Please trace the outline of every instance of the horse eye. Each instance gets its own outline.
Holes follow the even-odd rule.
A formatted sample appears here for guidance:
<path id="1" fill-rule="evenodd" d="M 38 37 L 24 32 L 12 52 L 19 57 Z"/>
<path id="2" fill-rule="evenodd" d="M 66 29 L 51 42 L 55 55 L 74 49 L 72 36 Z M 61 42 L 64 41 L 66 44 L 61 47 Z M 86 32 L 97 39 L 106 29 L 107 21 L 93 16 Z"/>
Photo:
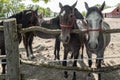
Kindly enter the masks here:
<path id="1" fill-rule="evenodd" d="M 72 19 L 73 15 L 73 14 L 71 14 L 70 16 Z"/>

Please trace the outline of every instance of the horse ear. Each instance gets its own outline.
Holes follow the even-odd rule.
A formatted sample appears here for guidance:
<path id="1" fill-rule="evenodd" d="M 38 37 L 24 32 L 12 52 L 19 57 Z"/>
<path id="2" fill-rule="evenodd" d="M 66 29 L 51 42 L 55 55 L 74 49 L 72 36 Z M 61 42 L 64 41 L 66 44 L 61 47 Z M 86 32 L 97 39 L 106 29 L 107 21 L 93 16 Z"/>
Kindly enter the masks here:
<path id="1" fill-rule="evenodd" d="M 86 7 L 87 11 L 89 7 L 87 3 L 85 2 L 84 1 L 85 5 L 85 9 Z"/>
<path id="2" fill-rule="evenodd" d="M 77 3 L 77 0 L 72 6 L 72 8 L 76 8 L 75 7 Z"/>
<path id="3" fill-rule="evenodd" d="M 103 10 L 105 5 L 105 0 L 99 9 L 100 9 L 101 12 Z"/>
<path id="4" fill-rule="evenodd" d="M 59 1 L 59 7 L 62 8 L 63 6 Z"/>

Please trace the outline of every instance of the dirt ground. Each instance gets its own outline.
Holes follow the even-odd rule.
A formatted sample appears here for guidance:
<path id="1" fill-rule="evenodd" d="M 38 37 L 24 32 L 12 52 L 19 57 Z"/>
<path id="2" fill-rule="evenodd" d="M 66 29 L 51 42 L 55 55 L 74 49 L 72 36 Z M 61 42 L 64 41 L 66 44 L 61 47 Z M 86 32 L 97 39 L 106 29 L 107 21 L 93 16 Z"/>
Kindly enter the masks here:
<path id="1" fill-rule="evenodd" d="M 24 76 L 26 79 L 24 80 L 72 80 L 72 73 L 73 73 L 72 71 L 68 71 L 69 76 L 68 79 L 65 79 L 63 75 L 63 70 L 59 70 L 51 69 L 43 67 L 33 66 L 25 64 L 22 64 L 21 67 L 21 72 L 28 75 Z M 36 58 L 31 61 L 34 62 L 37 64 L 41 63 L 41 61 L 49 61 L 54 59 L 54 53 L 53 55 L 54 49 L 54 43 L 55 39 L 44 39 L 36 37 L 34 38 L 33 47 L 35 57 Z M 105 53 L 105 57 L 120 57 L 120 41 L 119 43 L 120 37 L 120 33 L 113 33 L 115 34 L 111 34 L 111 41 L 109 45 L 106 49 L 104 55 Z M 120 80 L 120 70 L 116 70 L 118 71 L 113 71 L 109 73 L 102 73 L 102 80 Z M 107 22 L 108 22 L 108 23 L 111 27 L 112 28 L 120 28 L 120 18 L 115 18 L 117 19 L 112 18 L 108 18 L 104 20 Z M 103 66 L 110 66 L 120 64 L 120 58 L 114 58 L 110 59 L 105 59 L 104 61 L 105 65 Z M 81 71 L 77 72 L 77 80 L 88 80 L 87 78 L 88 73 L 84 72 L 79 72 Z M 26 61 L 25 52 L 22 42 L 20 45 L 20 52 L 22 55 L 22 59 Z M 62 60 L 63 52 L 63 48 L 61 43 L 60 57 Z M 97 75 L 95 74 L 94 73 L 92 79 L 89 79 L 90 80 L 97 80 Z M 87 61 L 88 60 L 84 60 L 84 66 L 82 65 L 83 67 L 88 66 Z M 78 61 L 78 66 L 81 66 L 80 61 Z M 86 53 L 84 49 L 84 57 L 86 57 Z"/>

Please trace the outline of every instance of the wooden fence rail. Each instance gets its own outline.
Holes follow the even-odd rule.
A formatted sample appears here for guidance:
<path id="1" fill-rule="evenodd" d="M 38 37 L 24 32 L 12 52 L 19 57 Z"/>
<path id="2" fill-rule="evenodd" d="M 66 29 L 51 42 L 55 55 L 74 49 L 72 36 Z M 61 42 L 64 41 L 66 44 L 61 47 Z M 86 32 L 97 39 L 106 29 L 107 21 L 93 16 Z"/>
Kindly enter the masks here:
<path id="1" fill-rule="evenodd" d="M 102 72 L 107 73 L 108 73 L 112 71 L 119 70 L 120 69 L 120 65 L 109 66 L 105 67 L 101 67 L 100 69 L 96 68 L 84 67 L 75 67 L 69 66 L 55 65 L 54 63 L 52 64 L 41 63 L 37 64 L 34 62 L 22 60 L 22 64 L 24 64 L 34 66 L 36 66 L 40 67 L 38 66 L 43 67 L 51 69 L 65 70 L 76 71 L 80 71 L 85 72 L 89 73 L 87 72 L 98 73 L 104 73 Z"/>
<path id="2" fill-rule="evenodd" d="M 5 45 L 6 51 L 5 49 L 6 53 L 6 56 L 0 56 L 1 60 L 2 59 L 6 57 L 7 61 L 7 74 L 3 75 L 0 76 L 0 80 L 3 78 L 7 78 L 7 80 L 20 80 L 20 73 L 19 69 L 20 71 L 19 66 L 20 68 L 19 63 L 19 53 L 18 42 L 17 27 L 16 20 L 14 19 L 6 19 L 8 20 L 4 20 L 3 24 L 5 25 L 1 26 L 0 27 L 0 31 L 3 31 L 4 30 L 5 41 Z M 19 32 L 23 34 L 30 31 L 39 31 L 50 34 L 58 34 L 62 31 L 59 29 L 53 29 L 55 30 L 48 29 L 38 26 L 31 26 L 33 27 L 25 28 L 21 28 Z M 120 29 L 111 29 L 107 30 L 103 30 L 102 32 L 107 33 L 120 33 Z M 81 69 L 71 67 L 73 68 L 69 68 L 52 66 L 48 66 L 48 67 L 60 69 L 65 69 L 72 70 L 70 69 L 78 70 L 76 69 L 81 70 L 83 70 Z M 78 30 L 80 29 L 75 29 L 71 31 L 73 32 L 71 33 L 82 33 L 80 32 L 84 33 L 88 31 L 86 29 Z M 108 67 L 110 68 L 109 70 L 114 69 L 112 70 L 120 69 L 120 65 L 116 66 Z M 90 71 L 97 72 L 97 70 L 95 69 L 83 69 L 85 71 L 86 70 L 86 71 Z M 101 67 L 102 71 L 105 71 L 103 70 L 107 68 L 104 68 L 102 69 Z M 47 65 L 42 65 L 45 67 L 47 67 Z M 106 70 L 108 71 L 108 69 Z M 98 71 L 100 71 L 99 69 Z"/>
<path id="3" fill-rule="evenodd" d="M 15 19 L 10 19 L 4 20 L 3 24 L 4 28 L 4 31 L 5 45 L 6 58 L 7 64 L 7 75 L 6 73 L 7 80 L 20 80 L 20 75 L 19 66 L 20 68 L 19 63 L 19 50 L 18 45 L 19 45 L 17 32 L 17 28 L 16 19 L 14 18 Z"/>
<path id="4" fill-rule="evenodd" d="M 61 29 L 48 29 L 43 27 L 37 26 L 32 26 L 28 28 L 20 28 L 22 29 L 18 32 L 23 33 L 24 33 L 32 31 L 39 31 L 50 34 L 59 34 L 61 31 Z M 120 28 L 116 29 L 112 29 L 102 30 L 103 33 L 120 33 Z M 71 33 L 79 33 L 83 32 L 83 33 L 87 32 L 87 29 L 81 29 L 83 30 L 75 29 L 71 31 L 73 32 Z M 0 31 L 3 31 L 4 27 L 3 29 L 3 26 L 0 26 Z"/>
<path id="5" fill-rule="evenodd" d="M 19 31 L 22 33 L 24 33 L 32 31 L 40 31 L 45 33 L 54 34 L 59 34 L 61 31 L 61 29 L 48 29 L 38 26 L 33 26 L 28 28 L 23 28 Z M 103 33 L 120 33 L 120 29 L 109 29 L 107 30 L 102 30 Z M 80 32 L 84 33 L 87 32 L 87 29 L 81 29 L 83 30 L 75 29 L 71 31 L 73 32 L 71 33 L 82 33 Z"/>

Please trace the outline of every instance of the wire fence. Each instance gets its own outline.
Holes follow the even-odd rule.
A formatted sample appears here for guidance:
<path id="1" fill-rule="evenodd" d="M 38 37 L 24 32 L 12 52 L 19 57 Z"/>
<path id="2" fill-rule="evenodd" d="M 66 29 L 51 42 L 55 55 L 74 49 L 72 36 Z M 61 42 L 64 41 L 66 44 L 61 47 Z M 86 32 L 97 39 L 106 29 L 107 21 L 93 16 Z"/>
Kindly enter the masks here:
<path id="1" fill-rule="evenodd" d="M 48 60 L 45 62 L 50 62 L 48 63 L 53 62 L 59 62 L 68 61 L 66 62 L 73 61 L 77 61 L 90 60 L 97 60 L 95 59 L 102 60 L 109 59 L 113 59 L 117 58 L 120 59 L 120 56 L 111 56 L 113 57 L 109 57 L 99 58 L 91 58 L 83 57 L 83 59 L 72 59 L 60 60 Z"/>

